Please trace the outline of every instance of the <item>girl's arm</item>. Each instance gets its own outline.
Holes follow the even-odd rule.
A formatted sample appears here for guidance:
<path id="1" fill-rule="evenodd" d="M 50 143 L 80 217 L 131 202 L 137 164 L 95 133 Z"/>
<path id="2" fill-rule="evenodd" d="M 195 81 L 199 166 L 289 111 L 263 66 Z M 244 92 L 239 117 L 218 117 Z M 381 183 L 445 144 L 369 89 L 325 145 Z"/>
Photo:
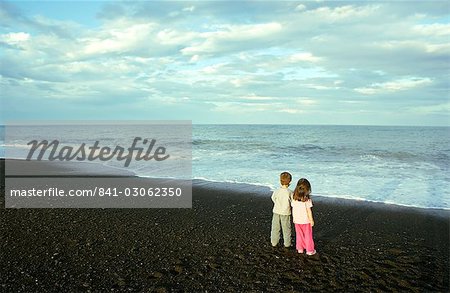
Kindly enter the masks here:
<path id="1" fill-rule="evenodd" d="M 310 207 L 308 207 L 307 210 L 307 215 L 312 227 L 314 226 L 314 221 L 312 211 Z"/>

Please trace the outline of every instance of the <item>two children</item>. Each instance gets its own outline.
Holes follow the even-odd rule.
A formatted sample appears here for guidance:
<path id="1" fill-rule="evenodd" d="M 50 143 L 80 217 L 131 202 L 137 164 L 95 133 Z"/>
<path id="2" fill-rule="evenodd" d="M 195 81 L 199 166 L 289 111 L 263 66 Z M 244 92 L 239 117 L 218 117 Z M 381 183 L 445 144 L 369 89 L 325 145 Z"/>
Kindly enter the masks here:
<path id="1" fill-rule="evenodd" d="M 271 239 L 272 246 L 276 246 L 280 238 L 280 231 L 283 235 L 285 247 L 290 247 L 291 241 L 291 213 L 293 216 L 293 221 L 295 226 L 296 236 L 296 248 L 298 253 L 302 253 L 306 249 L 306 255 L 314 255 L 316 252 L 313 239 L 312 230 L 314 223 L 311 207 L 312 207 L 312 202 L 310 198 L 311 186 L 307 179 L 301 178 L 297 183 L 294 193 L 288 188 L 292 179 L 291 173 L 286 172 L 280 173 L 280 181 L 281 187 L 274 191 L 271 198 L 274 203 L 272 224 Z"/>

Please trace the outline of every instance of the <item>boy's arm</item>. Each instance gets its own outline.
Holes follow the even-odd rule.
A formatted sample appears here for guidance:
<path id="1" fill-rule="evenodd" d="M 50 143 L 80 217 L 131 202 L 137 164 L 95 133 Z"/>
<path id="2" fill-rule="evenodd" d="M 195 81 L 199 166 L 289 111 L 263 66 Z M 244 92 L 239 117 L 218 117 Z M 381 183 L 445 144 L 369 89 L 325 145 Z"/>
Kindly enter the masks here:
<path id="1" fill-rule="evenodd" d="M 307 210 L 307 215 L 312 227 L 314 226 L 314 221 L 312 211 L 310 207 L 308 207 Z"/>
<path id="2" fill-rule="evenodd" d="M 276 191 L 275 190 L 272 194 L 271 198 L 274 203 L 275 201 L 276 195 Z"/>

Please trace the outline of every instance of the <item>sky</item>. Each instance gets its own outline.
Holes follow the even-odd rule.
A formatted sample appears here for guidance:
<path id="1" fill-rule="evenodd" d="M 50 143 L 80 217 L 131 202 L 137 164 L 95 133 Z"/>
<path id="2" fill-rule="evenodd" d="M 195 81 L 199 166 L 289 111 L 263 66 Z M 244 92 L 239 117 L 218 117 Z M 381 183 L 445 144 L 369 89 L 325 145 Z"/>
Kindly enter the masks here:
<path id="1" fill-rule="evenodd" d="M 301 124 L 450 126 L 450 5 L 448 1 L 129 1 L 0 1 L 0 122 L 23 120 L 192 120 L 194 124 Z"/>

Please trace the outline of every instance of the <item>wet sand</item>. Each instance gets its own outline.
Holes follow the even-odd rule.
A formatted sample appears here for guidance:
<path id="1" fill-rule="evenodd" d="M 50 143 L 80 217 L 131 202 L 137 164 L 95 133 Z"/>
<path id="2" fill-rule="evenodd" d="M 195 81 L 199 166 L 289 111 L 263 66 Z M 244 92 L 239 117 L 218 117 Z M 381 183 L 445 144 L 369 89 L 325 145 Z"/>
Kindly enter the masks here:
<path id="1" fill-rule="evenodd" d="M 315 219 L 314 236 L 318 253 L 314 256 L 299 255 L 294 249 L 272 248 L 270 242 L 272 207 L 269 190 L 245 186 L 196 182 L 193 188 L 193 209 L 0 209 L 0 291 L 5 292 L 92 292 L 109 291 L 154 292 L 202 291 L 225 292 L 247 291 L 260 292 L 360 291 L 449 292 L 449 211 L 427 210 L 347 200 L 313 198 Z M 4 179 L 1 188 L 1 203 L 4 207 Z"/>

